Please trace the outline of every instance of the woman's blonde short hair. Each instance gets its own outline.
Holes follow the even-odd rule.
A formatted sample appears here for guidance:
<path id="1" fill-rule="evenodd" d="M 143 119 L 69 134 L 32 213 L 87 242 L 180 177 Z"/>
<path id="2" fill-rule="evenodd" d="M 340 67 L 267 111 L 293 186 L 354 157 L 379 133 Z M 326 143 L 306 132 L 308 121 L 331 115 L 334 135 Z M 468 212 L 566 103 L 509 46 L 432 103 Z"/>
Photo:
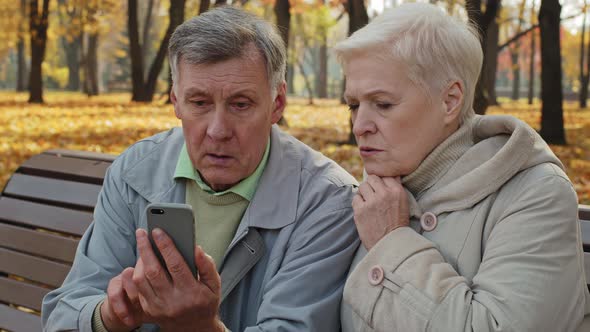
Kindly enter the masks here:
<path id="1" fill-rule="evenodd" d="M 463 82 L 464 101 L 461 110 L 461 118 L 462 122 L 474 115 L 473 108 L 474 92 L 483 62 L 483 54 L 478 32 L 473 26 L 449 15 L 437 6 L 423 3 L 408 3 L 385 11 L 366 26 L 335 46 L 335 52 L 343 67 L 351 57 L 367 55 L 385 56 L 391 59 L 404 65 L 409 79 L 431 97 L 433 93 L 440 93 L 450 82 L 458 80 Z"/>

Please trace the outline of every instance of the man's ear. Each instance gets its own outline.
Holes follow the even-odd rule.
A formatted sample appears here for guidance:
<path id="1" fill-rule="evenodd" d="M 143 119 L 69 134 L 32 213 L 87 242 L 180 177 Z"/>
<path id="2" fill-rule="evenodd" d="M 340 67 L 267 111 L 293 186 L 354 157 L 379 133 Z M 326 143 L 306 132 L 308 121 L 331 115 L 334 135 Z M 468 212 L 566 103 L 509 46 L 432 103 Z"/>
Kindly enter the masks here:
<path id="1" fill-rule="evenodd" d="M 454 123 L 455 121 L 460 115 L 464 99 L 464 93 L 463 95 L 464 87 L 462 81 L 454 81 L 448 84 L 443 93 L 443 101 L 445 114 L 444 116 L 444 120 L 446 124 Z"/>
<path id="2" fill-rule="evenodd" d="M 175 93 L 175 86 L 173 82 L 173 85 L 170 91 L 170 100 L 171 102 L 174 106 L 175 116 L 179 119 L 181 119 L 180 114 L 180 112 L 177 97 Z"/>
<path id="3" fill-rule="evenodd" d="M 273 102 L 273 107 L 271 117 L 271 123 L 274 124 L 278 122 L 281 118 L 283 114 L 284 110 L 286 106 L 286 82 L 283 81 L 277 88 L 277 94 Z"/>

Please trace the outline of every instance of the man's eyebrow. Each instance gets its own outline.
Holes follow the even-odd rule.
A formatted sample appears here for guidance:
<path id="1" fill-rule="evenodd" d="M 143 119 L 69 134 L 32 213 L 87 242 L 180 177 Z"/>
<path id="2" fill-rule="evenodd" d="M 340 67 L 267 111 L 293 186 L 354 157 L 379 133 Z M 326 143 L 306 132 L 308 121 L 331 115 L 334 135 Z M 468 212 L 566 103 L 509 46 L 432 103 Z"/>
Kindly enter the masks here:
<path id="1" fill-rule="evenodd" d="M 184 94 L 185 98 L 188 98 L 196 96 L 205 96 L 210 94 L 205 90 L 198 88 L 193 87 L 187 89 Z"/>

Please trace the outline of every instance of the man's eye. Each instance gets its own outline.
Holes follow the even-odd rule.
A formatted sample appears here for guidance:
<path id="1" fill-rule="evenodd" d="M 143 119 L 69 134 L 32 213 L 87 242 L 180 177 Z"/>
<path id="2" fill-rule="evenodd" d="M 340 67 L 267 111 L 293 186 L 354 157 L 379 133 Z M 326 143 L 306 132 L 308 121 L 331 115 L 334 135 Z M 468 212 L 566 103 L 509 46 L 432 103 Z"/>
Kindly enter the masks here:
<path id="1" fill-rule="evenodd" d="M 244 102 L 237 102 L 233 104 L 234 109 L 239 110 L 246 110 L 250 107 L 250 103 Z"/>
<path id="2" fill-rule="evenodd" d="M 191 101 L 192 104 L 198 107 L 202 107 L 207 105 L 207 102 L 204 100 L 194 100 L 196 101 Z"/>

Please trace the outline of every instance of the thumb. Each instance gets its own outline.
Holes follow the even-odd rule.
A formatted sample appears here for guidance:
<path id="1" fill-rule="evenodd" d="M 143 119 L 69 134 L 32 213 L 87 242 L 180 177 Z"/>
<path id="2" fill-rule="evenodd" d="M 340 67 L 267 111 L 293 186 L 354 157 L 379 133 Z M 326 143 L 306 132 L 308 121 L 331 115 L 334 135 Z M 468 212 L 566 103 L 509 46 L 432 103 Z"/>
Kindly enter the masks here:
<path id="1" fill-rule="evenodd" d="M 219 275 L 217 271 L 215 263 L 211 256 L 207 255 L 201 247 L 197 245 L 195 248 L 195 263 L 198 270 L 199 280 L 212 291 L 215 295 L 220 295 L 221 291 L 221 280 Z"/>

